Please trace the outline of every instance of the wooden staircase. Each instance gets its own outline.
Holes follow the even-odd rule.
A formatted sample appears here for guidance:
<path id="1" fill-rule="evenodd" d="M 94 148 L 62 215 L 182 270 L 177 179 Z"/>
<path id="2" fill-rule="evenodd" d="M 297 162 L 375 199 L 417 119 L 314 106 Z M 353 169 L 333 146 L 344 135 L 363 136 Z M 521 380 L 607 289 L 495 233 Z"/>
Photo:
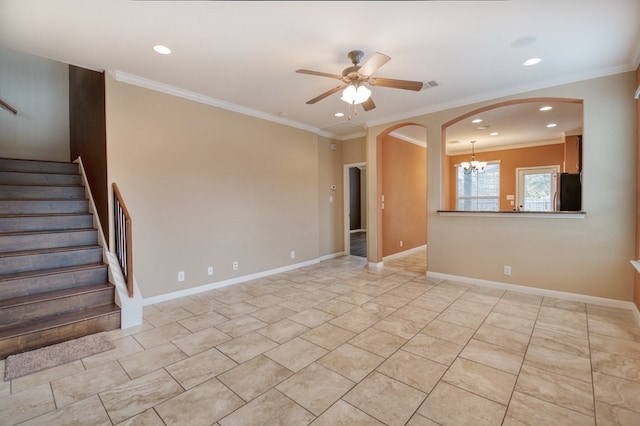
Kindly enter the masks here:
<path id="1" fill-rule="evenodd" d="M 108 271 L 102 257 L 102 247 L 98 245 L 98 232 L 93 226 L 93 219 L 77 164 L 0 158 L 0 359 L 18 353 L 103 331 L 120 328 L 120 309 L 115 303 L 115 287 L 108 282 Z"/>

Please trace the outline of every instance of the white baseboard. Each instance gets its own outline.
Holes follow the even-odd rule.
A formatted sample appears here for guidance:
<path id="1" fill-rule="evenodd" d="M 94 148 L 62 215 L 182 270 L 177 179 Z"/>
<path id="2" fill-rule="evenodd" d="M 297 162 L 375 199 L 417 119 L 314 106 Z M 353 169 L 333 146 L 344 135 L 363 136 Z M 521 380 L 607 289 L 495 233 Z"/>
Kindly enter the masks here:
<path id="1" fill-rule="evenodd" d="M 631 310 L 635 316 L 638 323 L 640 326 L 640 313 L 637 306 L 632 302 L 567 292 L 537 288 L 528 286 L 511 284 L 474 278 L 453 275 L 427 271 L 426 276 L 431 279 L 452 281 L 462 283 L 507 290 L 517 292 L 542 296 L 558 298 L 575 301 L 588 303 L 605 306 Z"/>
<path id="2" fill-rule="evenodd" d="M 318 264 L 321 259 L 315 259 L 308 261 L 302 262 L 252 274 L 212 283 L 203 285 L 174 292 L 164 294 L 143 299 L 142 305 L 144 306 L 167 301 L 208 291 L 225 287 L 269 276 L 280 273 L 289 271 L 308 266 Z"/>
<path id="3" fill-rule="evenodd" d="M 320 262 L 333 259 L 345 255 L 345 253 L 343 250 L 342 252 L 338 252 L 322 256 L 319 259 Z"/>

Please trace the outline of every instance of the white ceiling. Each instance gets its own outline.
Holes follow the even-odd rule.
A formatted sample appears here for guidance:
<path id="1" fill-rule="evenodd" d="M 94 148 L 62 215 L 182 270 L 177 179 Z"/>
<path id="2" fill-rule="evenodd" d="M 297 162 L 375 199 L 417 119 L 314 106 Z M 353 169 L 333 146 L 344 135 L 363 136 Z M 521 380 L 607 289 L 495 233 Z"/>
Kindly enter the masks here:
<path id="1" fill-rule="evenodd" d="M 110 71 L 124 81 L 175 92 L 182 92 L 201 101 L 340 138 L 355 136 L 365 127 L 447 108 L 570 82 L 635 70 L 640 59 L 640 0 L 388 1 L 258 1 L 14 0 L 0 0 L 0 46 L 92 69 Z M 365 51 L 364 62 L 377 51 L 392 58 L 372 76 L 428 82 L 434 80 L 440 85 L 417 92 L 372 86 L 376 108 L 365 113 L 361 108 L 349 121 L 348 106 L 337 93 L 311 106 L 304 102 L 338 85 L 337 79 L 294 73 L 301 68 L 336 74 L 351 65 L 346 53 L 356 49 Z M 173 54 L 163 57 L 151 49 L 156 43 L 171 47 Z M 529 57 L 542 57 L 541 64 L 525 68 L 521 63 Z M 333 117 L 337 111 L 347 114 L 342 118 Z"/>

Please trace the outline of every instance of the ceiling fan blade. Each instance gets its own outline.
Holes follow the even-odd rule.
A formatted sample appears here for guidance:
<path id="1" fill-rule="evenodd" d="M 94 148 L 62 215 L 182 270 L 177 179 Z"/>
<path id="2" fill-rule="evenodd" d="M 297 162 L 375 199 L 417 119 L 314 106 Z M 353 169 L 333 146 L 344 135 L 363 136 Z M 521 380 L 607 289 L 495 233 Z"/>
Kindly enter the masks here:
<path id="1" fill-rule="evenodd" d="M 346 85 L 342 85 L 333 88 L 310 100 L 305 103 L 308 104 L 313 104 L 337 92 L 341 90 L 346 87 Z"/>
<path id="2" fill-rule="evenodd" d="M 418 91 L 422 90 L 423 86 L 423 82 L 412 81 L 383 78 L 369 78 L 368 83 L 374 86 L 394 88 L 407 90 Z"/>
<path id="3" fill-rule="evenodd" d="M 338 80 L 342 79 L 342 76 L 340 75 L 327 73 L 309 70 L 303 69 L 298 69 L 300 70 L 296 70 L 296 73 L 306 74 L 325 77 L 333 78 Z"/>
<path id="4" fill-rule="evenodd" d="M 376 106 L 371 96 L 367 101 L 366 101 L 362 103 L 363 108 L 366 112 L 367 111 L 374 109 Z"/>
<path id="5" fill-rule="evenodd" d="M 369 76 L 377 70 L 383 65 L 391 59 L 390 57 L 384 54 L 376 52 L 366 63 L 362 65 L 358 72 L 358 73 L 362 75 Z"/>

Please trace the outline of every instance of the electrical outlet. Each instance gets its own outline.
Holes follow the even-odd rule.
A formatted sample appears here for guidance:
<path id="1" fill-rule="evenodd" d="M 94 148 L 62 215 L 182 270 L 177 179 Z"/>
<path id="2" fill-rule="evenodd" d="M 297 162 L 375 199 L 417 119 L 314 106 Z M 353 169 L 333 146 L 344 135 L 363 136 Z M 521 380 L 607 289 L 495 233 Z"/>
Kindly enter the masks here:
<path id="1" fill-rule="evenodd" d="M 295 259 L 295 251 L 291 251 L 290 256 L 291 259 Z"/>
<path id="2" fill-rule="evenodd" d="M 183 282 L 185 278 L 185 274 L 184 271 L 180 271 L 179 273 L 178 271 L 178 276 L 177 278 L 178 282 Z"/>
<path id="3" fill-rule="evenodd" d="M 403 247 L 403 242 L 401 239 L 399 243 L 400 247 Z"/>
<path id="4" fill-rule="evenodd" d="M 511 266 L 507 265 L 504 265 L 504 272 L 503 270 L 504 275 L 509 276 L 510 276 L 512 271 L 511 270 Z"/>
<path id="5" fill-rule="evenodd" d="M 213 266 L 209 266 L 207 272 L 209 276 L 212 276 L 213 274 Z"/>
<path id="6" fill-rule="evenodd" d="M 232 264 L 232 268 L 235 272 L 236 271 L 239 269 L 239 265 L 238 261 L 234 261 Z"/>

